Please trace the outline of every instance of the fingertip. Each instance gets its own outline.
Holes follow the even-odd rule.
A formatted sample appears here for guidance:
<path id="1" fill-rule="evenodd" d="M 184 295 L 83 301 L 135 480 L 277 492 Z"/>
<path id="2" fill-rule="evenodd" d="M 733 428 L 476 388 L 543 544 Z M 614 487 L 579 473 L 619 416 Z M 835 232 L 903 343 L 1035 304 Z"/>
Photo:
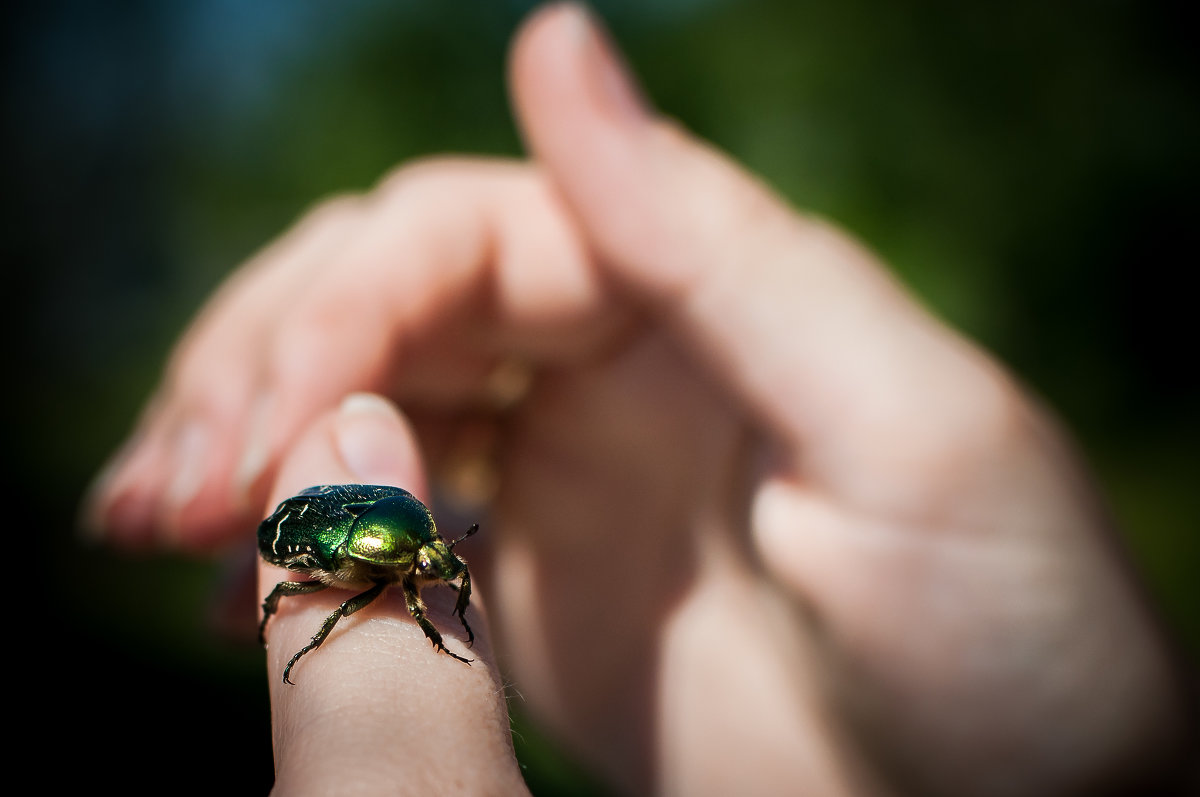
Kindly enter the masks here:
<path id="1" fill-rule="evenodd" d="M 414 431 L 408 421 L 392 403 L 378 394 L 358 392 L 347 395 L 338 407 L 335 423 L 335 434 L 339 453 L 346 467 L 360 482 L 401 485 L 422 499 L 428 498 L 425 479 Z"/>
<path id="2" fill-rule="evenodd" d="M 105 542 L 109 536 L 109 517 L 116 497 L 113 491 L 116 474 L 122 463 L 118 454 L 108 461 L 96 475 L 85 490 L 80 503 L 76 525 L 79 533 L 86 542 L 99 544 Z"/>
<path id="3" fill-rule="evenodd" d="M 545 109 L 562 119 L 570 115 L 560 113 L 563 103 L 597 115 L 612 124 L 629 128 L 644 125 L 652 116 L 651 105 L 599 18 L 586 6 L 574 2 L 551 3 L 534 12 L 515 37 L 509 60 L 510 86 L 517 104 L 522 110 L 537 114 Z"/>
<path id="4" fill-rule="evenodd" d="M 79 527 L 87 539 L 128 548 L 139 549 L 149 547 L 157 534 L 156 519 L 159 508 L 165 471 L 162 463 L 165 455 L 160 424 L 154 424 L 154 429 L 147 429 L 147 423 L 142 425 L 103 468 L 85 494 Z"/>
<path id="5" fill-rule="evenodd" d="M 537 67 L 542 58 L 555 58 L 554 52 L 558 49 L 559 37 L 553 33 L 558 27 L 579 25 L 582 11 L 574 2 L 550 2 L 542 5 L 533 11 L 520 26 L 512 41 L 508 56 L 508 69 L 509 85 L 516 96 L 517 90 L 537 83 L 543 74 Z M 543 54 L 548 47 L 548 52 Z"/>
<path id="6" fill-rule="evenodd" d="M 169 467 L 165 468 L 167 475 L 155 519 L 156 533 L 163 543 L 173 548 L 196 553 L 210 552 L 244 536 L 247 525 L 253 523 L 259 508 L 244 501 L 229 475 L 236 470 L 239 454 L 238 441 L 244 437 L 244 425 L 238 416 L 194 410 L 189 419 L 180 423 L 179 428 L 172 438 Z"/>
<path id="7" fill-rule="evenodd" d="M 777 237 L 781 220 L 791 220 L 789 210 L 755 179 L 676 124 L 655 113 L 622 55 L 598 19 L 581 7 L 568 2 L 538 11 L 517 36 L 510 60 L 510 85 L 518 120 L 531 154 L 542 164 L 578 220 L 587 240 L 608 266 L 636 286 L 668 300 L 707 271 L 726 270 L 744 257 L 747 240 L 764 230 Z"/>
<path id="8" fill-rule="evenodd" d="M 322 484 L 361 483 L 400 486 L 423 499 L 427 494 L 420 456 L 412 429 L 394 405 L 381 396 L 365 393 L 352 393 L 345 397 L 337 408 L 321 414 L 307 428 L 293 447 L 284 454 L 271 496 L 269 507 L 307 487 Z"/>
<path id="9" fill-rule="evenodd" d="M 135 489 L 119 490 L 99 508 L 88 513 L 87 522 L 91 527 L 85 527 L 85 533 L 98 542 L 104 542 L 130 549 L 144 549 L 151 546 L 156 532 L 155 521 L 155 504 L 146 494 Z"/>

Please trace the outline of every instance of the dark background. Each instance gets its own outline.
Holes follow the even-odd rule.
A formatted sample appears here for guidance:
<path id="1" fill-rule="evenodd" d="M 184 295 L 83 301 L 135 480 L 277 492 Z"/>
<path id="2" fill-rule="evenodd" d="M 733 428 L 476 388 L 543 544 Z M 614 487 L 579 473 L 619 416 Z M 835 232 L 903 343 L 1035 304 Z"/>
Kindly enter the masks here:
<path id="1" fill-rule="evenodd" d="M 4 441 L 9 577 L 18 583 L 7 609 L 7 665 L 19 671 L 9 689 L 32 692 L 34 709 L 9 714 L 32 751 L 54 756 L 49 782 L 111 783 L 161 793 L 171 772 L 195 789 L 265 792 L 272 779 L 262 652 L 222 641 L 209 622 L 223 564 L 164 557 L 132 558 L 82 543 L 73 522 L 86 481 L 129 428 L 175 336 L 221 277 L 329 192 L 366 189 L 391 166 L 416 156 L 453 151 L 519 155 L 503 84 L 506 42 L 533 2 L 141 0 L 121 3 L 55 2 L 9 6 L 3 33 L 6 186 L 3 289 L 7 334 Z M 1118 518 L 1133 560 L 1185 651 L 1200 652 L 1198 448 L 1200 433 L 1194 296 L 1182 284 L 1196 263 L 1199 111 L 1195 33 L 1177 6 L 1159 2 L 1010 2 L 996 8 L 958 2 L 625 0 L 596 3 L 657 105 L 764 176 L 795 204 L 835 219 L 877 250 L 933 311 L 995 353 L 1053 407 L 1077 436 Z M 521 755 L 539 794 L 582 789 L 569 769 L 522 723 Z"/>

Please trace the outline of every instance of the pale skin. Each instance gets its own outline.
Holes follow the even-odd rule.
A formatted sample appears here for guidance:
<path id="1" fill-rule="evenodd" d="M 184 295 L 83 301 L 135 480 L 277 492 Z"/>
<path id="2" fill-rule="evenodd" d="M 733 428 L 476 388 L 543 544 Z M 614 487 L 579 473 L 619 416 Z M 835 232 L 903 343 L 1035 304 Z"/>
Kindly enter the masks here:
<path id="1" fill-rule="evenodd" d="M 518 34 L 509 70 L 514 110 L 532 154 L 529 163 L 443 158 L 401 168 L 368 195 L 327 201 L 230 279 L 185 334 L 133 439 L 96 487 L 92 519 L 112 543 L 204 548 L 244 538 L 277 501 L 311 484 L 350 481 L 396 484 L 428 498 L 425 479 L 459 454 L 464 428 L 494 430 L 487 454 L 498 479 L 469 615 L 479 639 L 466 651 L 449 589 L 426 590 L 432 616 L 453 651 L 477 659 L 470 667 L 433 651 L 395 593 L 348 619 L 280 685 L 281 667 L 346 595 L 331 590 L 287 600 L 268 631 L 278 786 L 287 794 L 358 788 L 364 793 L 520 793 L 492 645 L 531 711 L 568 749 L 618 787 L 639 794 L 1066 794 L 1165 774 L 1188 742 L 1182 678 L 1116 547 L 1100 502 L 1057 425 L 996 362 L 923 311 L 866 250 L 829 225 L 797 214 L 742 169 L 646 107 L 610 46 L 575 6 L 542 9 Z M 530 383 L 497 401 L 496 376 L 517 365 Z M 261 595 L 285 576 L 263 565 Z"/>

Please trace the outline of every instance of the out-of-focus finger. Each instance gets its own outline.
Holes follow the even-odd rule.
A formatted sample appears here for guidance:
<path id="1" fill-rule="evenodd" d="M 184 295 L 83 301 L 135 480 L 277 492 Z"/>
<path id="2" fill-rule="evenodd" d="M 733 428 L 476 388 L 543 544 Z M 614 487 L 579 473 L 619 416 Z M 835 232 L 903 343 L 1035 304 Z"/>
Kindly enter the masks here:
<path id="1" fill-rule="evenodd" d="M 325 201 L 284 236 L 230 276 L 193 321 L 172 354 L 161 385 L 120 453 L 103 469 L 91 488 L 84 517 L 90 532 L 118 544 L 170 540 L 193 548 L 223 542 L 244 528 L 257 511 L 245 493 L 263 465 L 242 458 L 242 440 L 257 410 L 251 399 L 262 379 L 266 331 L 276 324 L 309 272 L 324 262 L 356 221 L 353 198 Z M 230 472 L 235 473 L 234 490 L 228 486 Z"/>
<path id="2" fill-rule="evenodd" d="M 338 267 L 322 274 L 276 331 L 269 365 L 272 408 L 268 415 L 268 449 L 275 452 L 316 412 L 335 403 L 348 390 L 387 390 L 452 410 L 455 402 L 470 406 L 483 393 L 495 369 L 511 358 L 538 359 L 569 354 L 593 339 L 593 329 L 608 329 L 610 319 L 601 312 L 607 296 L 582 248 L 540 178 L 522 165 L 494 161 L 462 159 L 421 163 L 401 169 L 374 191 L 370 216 L 357 239 L 339 255 Z"/>
<path id="3" fill-rule="evenodd" d="M 519 120 L 531 150 L 560 191 L 597 258 L 648 301 L 766 428 L 804 454 L 806 473 L 859 491 L 862 504 L 876 504 L 890 485 L 867 471 L 917 472 L 958 449 L 966 432 L 995 421 L 1006 422 L 1012 392 L 1001 370 L 922 310 L 867 251 L 831 226 L 799 215 L 731 160 L 657 116 L 647 105 L 612 46 L 582 6 L 561 3 L 542 10 L 520 34 L 512 55 L 511 83 Z"/>
<path id="4" fill-rule="evenodd" d="M 216 331 L 200 337 L 168 390 L 167 436 L 192 442 L 187 456 L 160 455 L 156 468 L 166 475 L 139 494 L 148 495 L 159 534 L 165 528 L 177 542 L 221 542 L 238 533 L 245 494 L 256 495 L 299 428 L 354 390 L 384 391 L 452 411 L 456 401 L 469 406 L 488 394 L 496 373 L 512 363 L 569 357 L 608 338 L 630 315 L 612 311 L 607 291 L 553 193 L 538 173 L 520 164 L 467 159 L 434 161 L 404 168 L 386 180 L 354 209 L 353 236 L 340 238 L 335 251 L 320 250 L 320 267 L 283 271 L 282 283 L 266 293 L 235 286 L 228 301 L 215 301 L 202 328 Z M 111 489 L 99 491 L 102 519 L 117 497 Z"/>

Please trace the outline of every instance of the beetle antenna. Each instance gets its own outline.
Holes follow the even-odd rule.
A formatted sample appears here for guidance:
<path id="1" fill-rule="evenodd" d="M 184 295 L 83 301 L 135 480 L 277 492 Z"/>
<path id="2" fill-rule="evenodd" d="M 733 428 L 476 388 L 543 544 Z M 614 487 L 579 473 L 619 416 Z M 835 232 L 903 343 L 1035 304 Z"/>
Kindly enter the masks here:
<path id="1" fill-rule="evenodd" d="M 458 543 L 462 542 L 477 532 L 479 528 L 479 524 L 475 523 L 468 529 L 464 535 L 448 544 L 448 548 L 452 551 Z"/>

